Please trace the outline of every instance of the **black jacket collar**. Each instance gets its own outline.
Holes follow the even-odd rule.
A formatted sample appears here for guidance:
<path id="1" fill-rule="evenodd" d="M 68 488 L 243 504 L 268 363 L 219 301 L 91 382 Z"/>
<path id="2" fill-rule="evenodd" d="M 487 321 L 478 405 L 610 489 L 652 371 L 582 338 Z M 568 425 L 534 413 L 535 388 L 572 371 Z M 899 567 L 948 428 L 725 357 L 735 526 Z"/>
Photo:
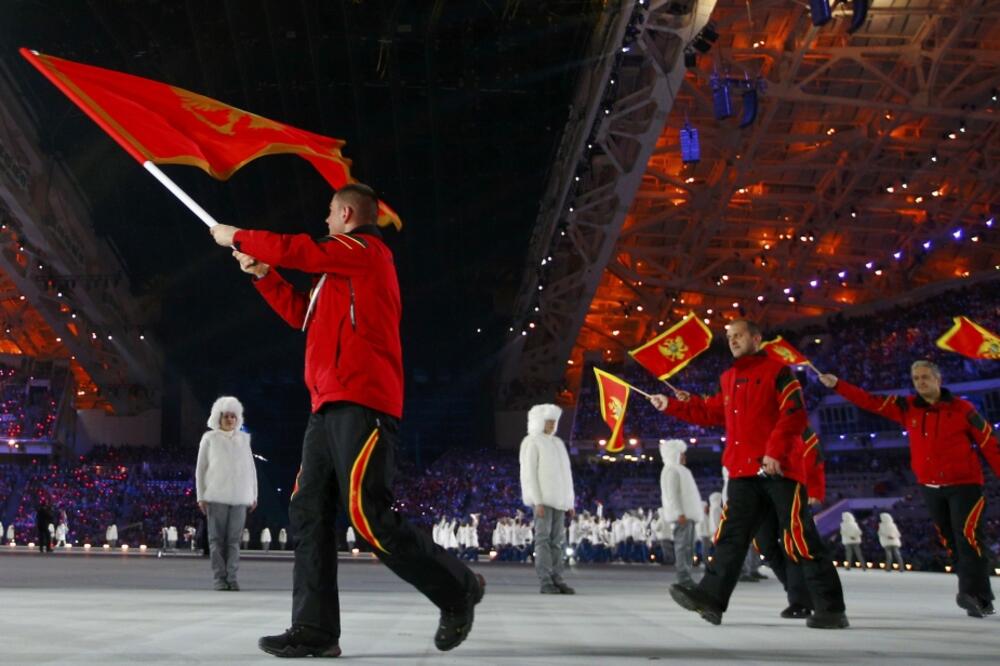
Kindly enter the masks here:
<path id="1" fill-rule="evenodd" d="M 374 224 L 365 224 L 367 225 L 362 225 L 355 228 L 351 231 L 346 233 L 346 235 L 366 235 L 375 237 L 381 240 L 383 238 L 381 230 Z M 319 239 L 320 242 L 324 242 L 329 240 L 333 237 L 327 234 Z"/>
<path id="2" fill-rule="evenodd" d="M 361 234 L 373 236 L 382 240 L 382 231 L 374 224 L 366 224 L 355 228 L 348 234 L 353 235 Z"/>
<path id="3" fill-rule="evenodd" d="M 953 400 L 953 396 L 949 389 L 942 387 L 939 403 L 949 403 Z M 914 400 L 914 406 L 925 409 L 934 407 L 918 394 L 916 394 Z"/>

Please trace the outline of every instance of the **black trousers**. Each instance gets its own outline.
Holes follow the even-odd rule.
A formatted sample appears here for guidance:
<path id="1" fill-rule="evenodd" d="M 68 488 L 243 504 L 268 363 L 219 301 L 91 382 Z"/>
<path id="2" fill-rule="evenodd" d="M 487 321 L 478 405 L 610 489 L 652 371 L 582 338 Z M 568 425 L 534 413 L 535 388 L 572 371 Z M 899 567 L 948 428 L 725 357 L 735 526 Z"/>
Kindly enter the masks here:
<path id="1" fill-rule="evenodd" d="M 933 488 L 922 485 L 922 490 L 927 507 L 938 533 L 939 539 L 948 550 L 953 559 L 959 580 L 959 593 L 967 593 L 984 602 L 990 602 L 994 599 L 989 578 L 990 572 L 989 553 L 983 539 L 981 518 L 985 510 L 985 499 L 981 485 L 970 484 Z"/>
<path id="2" fill-rule="evenodd" d="M 777 512 L 773 512 L 764 519 L 753 541 L 758 550 L 784 587 L 789 605 L 798 605 L 809 609 L 813 608 L 812 602 L 801 567 L 796 563 L 790 560 L 784 549 L 780 532 Z M 811 510 L 807 509 L 809 513 L 812 521 Z"/>
<path id="3" fill-rule="evenodd" d="M 340 635 L 340 610 L 338 597 L 336 519 L 340 510 L 346 511 L 358 537 L 367 541 L 381 561 L 400 577 L 413 585 L 441 609 L 460 608 L 477 583 L 470 569 L 434 543 L 429 535 L 416 529 L 393 510 L 392 484 L 399 423 L 397 419 L 353 403 L 339 402 L 325 405 L 320 411 L 311 415 L 304 435 L 302 461 L 290 502 L 290 521 L 298 540 L 294 560 L 292 624 L 307 626 L 327 632 L 338 640 Z"/>
<path id="4" fill-rule="evenodd" d="M 740 574 L 744 559 L 753 539 L 769 516 L 775 515 L 782 545 L 789 560 L 799 565 L 815 611 L 832 613 L 845 611 L 842 587 L 837 573 L 830 560 L 811 516 L 804 487 L 793 480 L 782 478 L 747 477 L 731 479 L 728 488 L 728 501 L 724 509 L 719 529 L 713 566 L 699 582 L 698 589 L 718 605 L 720 610 L 725 611 Z"/>

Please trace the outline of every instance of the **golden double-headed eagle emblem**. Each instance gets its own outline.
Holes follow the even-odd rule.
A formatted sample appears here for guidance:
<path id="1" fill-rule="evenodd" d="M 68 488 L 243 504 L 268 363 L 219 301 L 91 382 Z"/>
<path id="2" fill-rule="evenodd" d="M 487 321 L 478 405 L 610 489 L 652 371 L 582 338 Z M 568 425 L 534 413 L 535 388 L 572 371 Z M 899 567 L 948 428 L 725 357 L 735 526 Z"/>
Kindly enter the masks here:
<path id="1" fill-rule="evenodd" d="M 282 130 L 282 126 L 268 119 L 227 105 L 210 98 L 178 88 L 172 87 L 173 91 L 181 101 L 181 107 L 189 112 L 202 122 L 221 134 L 230 135 L 235 134 L 235 127 L 244 118 L 249 118 L 248 129 L 267 129 Z"/>
<path id="2" fill-rule="evenodd" d="M 989 336 L 984 335 L 984 338 L 978 350 L 979 357 L 980 356 L 987 359 L 996 360 L 1000 360 L 1000 339 L 991 335 Z"/>
<path id="3" fill-rule="evenodd" d="M 624 406 L 621 400 L 617 397 L 613 397 L 608 400 L 607 408 L 616 420 L 620 420 L 622 418 L 624 411 Z"/>
<path id="4" fill-rule="evenodd" d="M 782 358 L 789 363 L 794 363 L 796 360 L 796 356 L 791 351 L 784 347 L 780 345 L 773 345 L 772 348 L 776 354 L 777 354 Z"/>
<path id="5" fill-rule="evenodd" d="M 689 349 L 685 342 L 680 336 L 665 339 L 656 347 L 665 358 L 674 361 L 682 359 L 687 355 Z"/>

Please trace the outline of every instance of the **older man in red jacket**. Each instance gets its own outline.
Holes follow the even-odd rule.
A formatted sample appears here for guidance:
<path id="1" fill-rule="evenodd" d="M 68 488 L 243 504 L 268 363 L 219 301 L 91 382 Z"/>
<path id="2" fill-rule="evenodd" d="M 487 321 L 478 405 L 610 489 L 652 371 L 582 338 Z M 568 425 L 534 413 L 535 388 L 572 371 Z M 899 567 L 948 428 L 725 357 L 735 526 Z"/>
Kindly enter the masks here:
<path id="1" fill-rule="evenodd" d="M 475 606 L 483 596 L 485 581 L 393 511 L 392 475 L 403 400 L 403 376 L 399 327 L 402 308 L 393 257 L 376 226 L 377 198 L 369 187 L 354 183 L 340 189 L 331 200 L 327 223 L 329 235 L 317 241 L 305 234 L 288 235 L 217 225 L 210 230 L 217 244 L 234 247 L 242 270 L 255 276 L 254 286 L 268 303 L 288 324 L 306 333 L 305 379 L 311 398 L 312 412 L 304 435 L 302 461 L 290 501 L 290 521 L 297 534 L 293 580 L 292 627 L 283 634 L 260 638 L 260 649 L 281 657 L 338 656 L 340 631 L 335 524 L 339 510 L 346 511 L 358 535 L 368 541 L 382 562 L 441 608 L 441 618 L 434 642 L 439 650 L 450 650 L 463 641 L 471 629 Z M 298 292 L 271 267 L 295 269 L 314 275 L 311 292 Z"/>
<path id="2" fill-rule="evenodd" d="M 753 322 L 738 319 L 727 326 L 727 337 L 735 362 L 720 378 L 721 392 L 707 398 L 691 396 L 686 400 L 671 399 L 659 394 L 650 397 L 654 407 L 684 421 L 705 426 L 726 426 L 726 443 L 722 462 L 729 472 L 728 499 L 717 534 L 714 564 L 694 589 L 673 585 L 669 592 L 678 605 L 698 613 L 712 624 L 719 624 L 740 574 L 742 563 L 753 538 L 767 517 L 776 512 L 788 557 L 801 563 L 803 574 L 815 611 L 807 620 L 808 627 L 837 629 L 848 627 L 841 584 L 809 512 L 801 441 L 808 422 L 800 384 L 789 369 L 760 351 L 762 336 L 759 327 Z"/>
<path id="3" fill-rule="evenodd" d="M 911 376 L 916 396 L 873 395 L 831 374 L 820 375 L 820 381 L 857 406 L 898 423 L 906 430 L 910 445 L 911 465 L 940 539 L 947 549 L 957 556 L 955 567 L 960 582 L 956 602 L 970 616 L 979 618 L 994 614 L 993 595 L 989 579 L 990 571 L 989 554 L 983 539 L 981 520 L 985 507 L 982 465 L 976 451 L 977 447 L 996 474 L 1000 474 L 1000 449 L 992 428 L 968 401 L 953 395 L 943 386 L 939 368 L 928 360 L 918 360 L 911 365 Z"/>

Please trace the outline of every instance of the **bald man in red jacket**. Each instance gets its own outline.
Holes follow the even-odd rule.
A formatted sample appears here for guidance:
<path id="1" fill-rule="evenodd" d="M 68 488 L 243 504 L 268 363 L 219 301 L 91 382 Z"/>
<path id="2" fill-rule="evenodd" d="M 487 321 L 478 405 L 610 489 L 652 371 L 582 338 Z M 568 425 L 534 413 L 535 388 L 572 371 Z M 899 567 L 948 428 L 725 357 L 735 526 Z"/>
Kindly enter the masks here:
<path id="1" fill-rule="evenodd" d="M 990 569 L 989 553 L 983 539 L 982 518 L 985 508 L 983 467 L 975 450 L 980 451 L 995 473 L 1000 475 L 1000 448 L 992 428 L 970 402 L 956 396 L 942 386 L 942 376 L 936 364 L 926 360 L 918 360 L 911 365 L 911 376 L 916 396 L 874 395 L 831 374 L 820 375 L 819 379 L 826 386 L 861 408 L 898 423 L 905 429 L 909 440 L 911 465 L 942 544 L 954 555 L 959 587 L 956 603 L 972 617 L 980 618 L 994 614 L 993 595 L 989 579 Z"/>
<path id="2" fill-rule="evenodd" d="M 806 621 L 810 628 L 839 629 L 848 627 L 841 584 L 809 512 L 801 442 L 808 421 L 800 384 L 789 368 L 761 352 L 762 333 L 755 323 L 739 319 L 727 326 L 727 338 L 735 363 L 720 377 L 721 392 L 709 397 L 690 396 L 689 400 L 670 399 L 660 394 L 649 397 L 652 405 L 666 414 L 697 425 L 726 427 L 726 444 L 721 463 L 729 470 L 728 500 L 718 529 L 713 566 L 694 589 L 675 585 L 670 588 L 671 597 L 681 606 L 697 613 L 712 624 L 720 624 L 752 540 L 767 517 L 776 512 L 788 556 L 800 562 L 815 612 Z"/>
<path id="3" fill-rule="evenodd" d="M 483 596 L 485 580 L 431 540 L 429 535 L 413 527 L 393 509 L 392 477 L 403 404 L 403 374 L 400 334 L 401 301 L 393 258 L 376 225 L 378 200 L 369 187 L 355 183 L 341 188 L 332 198 L 326 222 L 330 234 L 318 241 L 305 234 L 281 234 L 217 225 L 210 230 L 218 245 L 233 247 L 242 270 L 255 276 L 254 286 L 270 306 L 289 324 L 306 334 L 305 381 L 311 397 L 312 412 L 304 434 L 302 462 L 290 500 L 289 516 L 297 537 L 293 578 L 292 627 L 281 635 L 261 637 L 259 648 L 280 657 L 339 656 L 340 616 L 337 579 L 337 543 L 334 529 L 338 512 L 345 510 L 357 534 L 368 542 L 381 561 L 400 577 L 412 584 L 442 611 L 434 645 L 440 650 L 450 650 L 462 642 L 471 630 L 475 607 Z M 297 291 L 271 267 L 291 268 L 314 275 L 311 292 Z"/>

